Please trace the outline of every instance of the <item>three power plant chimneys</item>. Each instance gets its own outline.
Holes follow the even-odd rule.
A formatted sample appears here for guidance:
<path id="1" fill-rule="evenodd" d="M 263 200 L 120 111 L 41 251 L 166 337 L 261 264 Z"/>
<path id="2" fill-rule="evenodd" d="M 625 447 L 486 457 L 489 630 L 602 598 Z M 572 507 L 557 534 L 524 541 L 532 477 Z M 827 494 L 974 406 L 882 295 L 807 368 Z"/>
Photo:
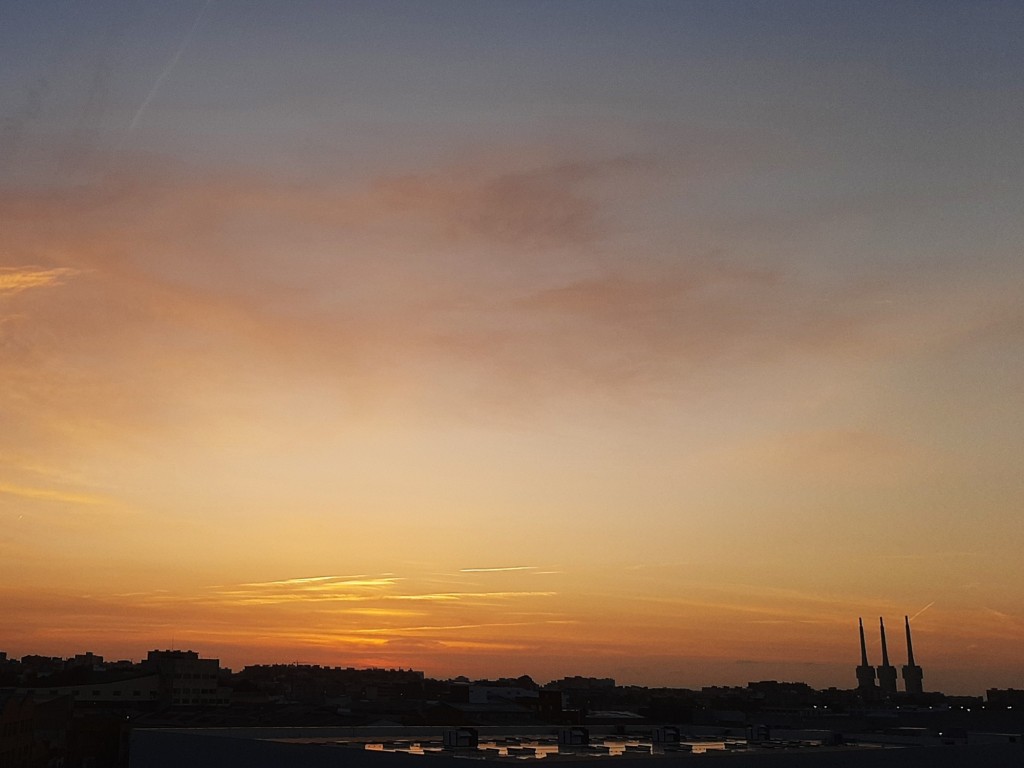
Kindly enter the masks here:
<path id="1" fill-rule="evenodd" d="M 863 621 L 859 619 L 861 663 L 856 670 L 859 691 L 864 694 L 885 696 L 897 693 L 897 669 L 889 663 L 884 623 L 880 616 L 882 664 L 876 667 L 869 665 L 865 641 Z M 909 618 L 905 617 L 905 623 L 908 663 L 902 666 L 902 674 L 905 692 L 909 694 L 922 694 L 923 669 L 915 663 L 909 622 Z"/>

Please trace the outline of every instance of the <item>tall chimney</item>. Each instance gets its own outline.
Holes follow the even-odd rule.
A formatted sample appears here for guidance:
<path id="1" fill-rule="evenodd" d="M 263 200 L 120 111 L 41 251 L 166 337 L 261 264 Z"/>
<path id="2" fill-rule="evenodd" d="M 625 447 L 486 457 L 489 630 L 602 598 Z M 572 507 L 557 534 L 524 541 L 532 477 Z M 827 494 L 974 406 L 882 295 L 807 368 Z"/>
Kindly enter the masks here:
<path id="1" fill-rule="evenodd" d="M 902 667 L 902 673 L 905 691 L 909 694 L 919 694 L 923 693 L 923 669 L 915 663 L 909 622 L 909 618 L 905 616 L 905 626 L 907 645 L 908 663 Z"/>
<path id="2" fill-rule="evenodd" d="M 880 617 L 880 633 L 881 639 L 882 661 L 882 666 L 890 666 L 887 650 L 886 635 L 885 636 L 884 622 L 882 617 Z"/>
<path id="3" fill-rule="evenodd" d="M 890 664 L 888 657 L 883 617 L 880 617 L 880 628 L 882 655 L 883 657 L 881 665 L 877 667 L 877 675 L 880 693 L 887 696 L 896 693 L 897 689 L 897 671 L 895 667 Z"/>
<path id="4" fill-rule="evenodd" d="M 869 666 L 868 662 L 865 639 L 863 623 L 860 617 L 859 622 L 860 648 L 861 648 L 861 666 Z"/>
<path id="5" fill-rule="evenodd" d="M 863 624 L 862 619 L 859 619 L 859 628 L 861 655 L 861 664 L 856 668 L 857 688 L 863 697 L 874 697 L 875 693 L 875 669 L 869 664 L 867 655 Z"/>
<path id="6" fill-rule="evenodd" d="M 909 624 L 909 618 L 905 615 L 905 626 L 908 660 L 908 665 L 913 666 L 915 665 L 910 627 Z"/>

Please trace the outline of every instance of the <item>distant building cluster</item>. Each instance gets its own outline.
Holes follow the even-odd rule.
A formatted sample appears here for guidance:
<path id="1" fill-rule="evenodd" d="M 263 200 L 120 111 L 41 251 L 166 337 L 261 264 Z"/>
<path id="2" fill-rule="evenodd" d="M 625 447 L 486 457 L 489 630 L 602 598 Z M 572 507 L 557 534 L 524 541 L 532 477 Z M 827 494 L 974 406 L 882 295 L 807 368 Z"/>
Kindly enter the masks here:
<path id="1" fill-rule="evenodd" d="M 303 664 L 253 665 L 235 673 L 192 650 L 152 650 L 141 662 L 107 660 L 91 652 L 66 658 L 30 655 L 15 660 L 0 651 L 0 768 L 153 768 L 187 765 L 199 768 L 187 755 L 200 748 L 209 766 L 336 765 L 338 746 L 348 746 L 346 765 L 388 768 L 395 752 L 418 754 L 455 749 L 479 749 L 481 759 L 501 757 L 589 760 L 709 751 L 739 767 L 742 755 L 757 756 L 759 768 L 766 768 L 769 755 L 830 750 L 868 755 L 902 749 L 952 747 L 943 759 L 962 749 L 987 759 L 986 768 L 998 765 L 997 754 L 1024 755 L 1014 749 L 1024 743 L 1024 690 L 990 689 L 987 700 L 922 692 L 907 622 L 908 663 L 903 670 L 904 691 L 896 694 L 897 675 L 889 660 L 882 626 L 882 666 L 869 667 L 862 624 L 857 688 L 817 690 L 802 682 L 760 681 L 741 686 L 709 686 L 698 690 L 618 685 L 612 678 L 568 676 L 540 685 L 528 676 L 480 680 L 459 677 L 439 681 L 413 669 L 363 669 Z M 934 752 L 921 752 L 915 761 L 892 764 L 941 766 Z M 309 742 L 310 749 L 295 748 L 295 741 Z M 315 740 L 328 752 L 312 749 Z"/>
<path id="2" fill-rule="evenodd" d="M 861 662 L 856 669 L 857 689 L 865 698 L 890 697 L 897 693 L 897 669 L 890 664 L 886 639 L 884 620 L 880 616 L 879 621 L 882 661 L 879 666 L 874 667 L 869 664 L 863 624 L 863 620 L 859 619 Z M 904 683 L 904 693 L 912 695 L 923 695 L 923 669 L 915 663 L 909 618 L 905 616 L 905 626 L 907 657 L 907 663 L 902 668 L 902 675 Z"/>
<path id="3" fill-rule="evenodd" d="M 2 678 L 32 692 L 36 699 L 66 696 L 76 702 L 101 704 L 106 703 L 152 704 L 159 706 L 225 706 L 229 705 L 230 689 L 221 685 L 222 670 L 217 659 L 202 659 L 195 651 L 165 650 L 152 650 L 144 661 L 137 663 L 126 661 L 105 662 L 103 658 L 90 652 L 67 659 L 39 656 L 26 656 L 21 659 L 18 672 L 14 674 L 9 663 Z"/>

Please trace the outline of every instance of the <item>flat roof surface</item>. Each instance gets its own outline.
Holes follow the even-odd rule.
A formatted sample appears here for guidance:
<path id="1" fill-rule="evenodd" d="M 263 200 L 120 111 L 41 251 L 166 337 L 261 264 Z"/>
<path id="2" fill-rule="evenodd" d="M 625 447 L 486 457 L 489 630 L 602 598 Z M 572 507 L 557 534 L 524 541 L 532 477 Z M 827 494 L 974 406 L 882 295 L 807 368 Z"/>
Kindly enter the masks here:
<path id="1" fill-rule="evenodd" d="M 478 760 L 576 760 L 625 756 L 654 758 L 685 753 L 778 751 L 783 750 L 839 750 L 890 749 L 896 745 L 848 745 L 828 747 L 820 740 L 772 740 L 754 743 L 742 738 L 682 735 L 679 742 L 655 742 L 650 738 L 635 736 L 592 736 L 586 745 L 560 745 L 556 734 L 532 735 L 481 736 L 476 746 L 445 747 L 442 739 L 426 737 L 365 738 L 312 736 L 273 737 L 266 740 L 287 743 L 315 744 L 361 750 L 419 755 L 435 755 Z"/>

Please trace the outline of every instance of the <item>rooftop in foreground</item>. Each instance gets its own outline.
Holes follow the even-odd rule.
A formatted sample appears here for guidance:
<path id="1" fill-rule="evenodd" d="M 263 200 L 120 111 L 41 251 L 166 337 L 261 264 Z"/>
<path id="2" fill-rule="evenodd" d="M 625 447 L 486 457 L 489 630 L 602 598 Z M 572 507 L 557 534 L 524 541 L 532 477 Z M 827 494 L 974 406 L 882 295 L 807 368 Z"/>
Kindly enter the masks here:
<path id="1" fill-rule="evenodd" d="M 728 768 L 790 766 L 842 766 L 872 768 L 887 766 L 983 766 L 991 768 L 1020 765 L 1024 755 L 1019 744 L 971 744 L 919 746 L 880 741 L 845 742 L 828 731 L 779 731 L 770 739 L 762 739 L 757 732 L 703 735 L 668 727 L 631 735 L 608 732 L 597 734 L 579 726 L 545 731 L 508 729 L 398 728 L 271 728 L 135 730 L 131 753 L 131 767 L 162 768 L 187 764 L 195 768 L 229 768 L 236 765 L 251 768 L 317 768 L 342 764 L 350 768 L 446 768 L 455 760 L 572 762 L 576 768 L 593 768 L 610 764 L 625 768 L 636 768 L 646 765 L 710 760 L 712 765 Z"/>

